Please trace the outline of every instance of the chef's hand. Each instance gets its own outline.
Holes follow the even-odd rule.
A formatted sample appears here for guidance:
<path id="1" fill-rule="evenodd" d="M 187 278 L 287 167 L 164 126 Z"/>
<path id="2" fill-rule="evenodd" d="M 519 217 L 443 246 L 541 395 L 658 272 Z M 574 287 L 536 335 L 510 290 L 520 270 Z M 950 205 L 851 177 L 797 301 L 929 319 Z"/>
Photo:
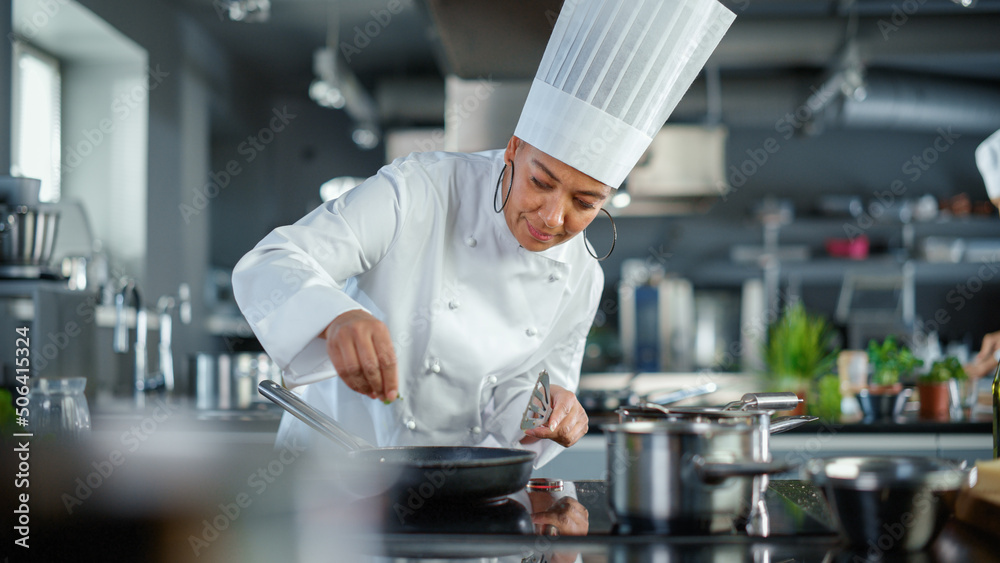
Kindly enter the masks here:
<path id="1" fill-rule="evenodd" d="M 577 500 L 569 496 L 553 499 L 551 494 L 529 492 L 532 506 L 531 519 L 537 534 L 546 535 L 581 536 L 587 535 L 589 528 L 589 511 Z"/>
<path id="2" fill-rule="evenodd" d="M 352 310 L 337 316 L 326 328 L 321 335 L 326 341 L 326 350 L 339 376 L 350 389 L 372 398 L 391 402 L 398 397 L 398 385 L 396 357 L 387 326 L 370 314 L 362 310 Z"/>
<path id="3" fill-rule="evenodd" d="M 589 420 L 582 406 L 574 393 L 558 385 L 550 385 L 552 412 L 547 425 L 532 429 L 525 430 L 525 434 L 531 438 L 552 440 L 565 447 L 569 447 L 576 443 L 589 429 Z"/>
<path id="4" fill-rule="evenodd" d="M 1000 348 L 1000 330 L 986 335 L 983 340 L 979 353 L 964 368 L 970 378 L 977 379 L 983 376 L 991 374 L 997 368 L 997 362 L 995 355 Z"/>

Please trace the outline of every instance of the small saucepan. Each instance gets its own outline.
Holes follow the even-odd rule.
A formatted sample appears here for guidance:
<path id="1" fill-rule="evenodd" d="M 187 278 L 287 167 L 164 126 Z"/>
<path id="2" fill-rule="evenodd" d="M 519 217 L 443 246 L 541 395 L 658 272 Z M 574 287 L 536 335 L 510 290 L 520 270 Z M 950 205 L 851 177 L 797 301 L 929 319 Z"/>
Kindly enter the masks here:
<path id="1" fill-rule="evenodd" d="M 297 396 L 273 381 L 265 380 L 257 385 L 260 393 L 345 449 L 349 458 L 361 465 L 370 465 L 373 471 L 388 469 L 399 475 L 388 492 L 390 498 L 404 503 L 415 494 L 419 496 L 420 503 L 454 502 L 481 502 L 505 496 L 523 489 L 528 484 L 535 454 L 524 450 L 503 448 L 448 446 L 375 447 L 363 439 L 350 433 L 327 415 L 314 408 Z"/>

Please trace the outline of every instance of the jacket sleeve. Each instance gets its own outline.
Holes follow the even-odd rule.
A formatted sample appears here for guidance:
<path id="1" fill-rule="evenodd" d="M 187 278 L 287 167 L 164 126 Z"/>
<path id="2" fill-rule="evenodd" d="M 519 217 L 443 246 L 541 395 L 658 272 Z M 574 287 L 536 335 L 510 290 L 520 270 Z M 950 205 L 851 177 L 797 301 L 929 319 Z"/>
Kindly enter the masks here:
<path id="1" fill-rule="evenodd" d="M 534 463 L 536 469 L 546 464 L 563 451 L 564 447 L 551 440 L 540 440 L 530 444 L 519 444 L 524 435 L 520 427 L 520 422 L 540 371 L 545 370 L 550 374 L 550 384 L 558 385 L 575 393 L 579 385 L 580 373 L 587 336 L 594 320 L 603 290 L 603 273 L 598 266 L 583 301 L 585 305 L 576 310 L 579 316 L 568 332 L 544 359 L 532 369 L 504 384 L 498 386 L 494 393 L 494 414 L 486 424 L 487 430 L 495 439 L 506 447 L 516 447 L 533 451 L 537 454 Z"/>
<path id="2" fill-rule="evenodd" d="M 325 341 L 318 336 L 335 317 L 350 310 L 363 309 L 378 317 L 381 313 L 352 298 L 345 291 L 352 278 L 370 269 L 386 255 L 402 229 L 410 195 L 403 188 L 402 174 L 390 164 L 374 176 L 338 199 L 325 203 L 292 225 L 280 227 L 270 233 L 238 262 L 233 272 L 233 292 L 238 305 L 265 350 L 282 368 L 286 384 L 293 387 L 336 376 L 325 350 Z"/>

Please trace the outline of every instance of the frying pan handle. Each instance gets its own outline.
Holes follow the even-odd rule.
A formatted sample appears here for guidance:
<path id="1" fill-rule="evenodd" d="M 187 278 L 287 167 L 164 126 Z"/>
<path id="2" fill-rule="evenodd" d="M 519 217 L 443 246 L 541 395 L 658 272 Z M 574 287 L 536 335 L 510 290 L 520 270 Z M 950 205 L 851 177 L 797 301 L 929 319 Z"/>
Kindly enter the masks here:
<path id="1" fill-rule="evenodd" d="M 258 386 L 259 392 L 264 396 L 327 437 L 338 443 L 349 451 L 372 449 L 372 445 L 363 439 L 349 432 L 324 413 L 314 408 L 294 394 L 272 380 L 262 380 Z"/>

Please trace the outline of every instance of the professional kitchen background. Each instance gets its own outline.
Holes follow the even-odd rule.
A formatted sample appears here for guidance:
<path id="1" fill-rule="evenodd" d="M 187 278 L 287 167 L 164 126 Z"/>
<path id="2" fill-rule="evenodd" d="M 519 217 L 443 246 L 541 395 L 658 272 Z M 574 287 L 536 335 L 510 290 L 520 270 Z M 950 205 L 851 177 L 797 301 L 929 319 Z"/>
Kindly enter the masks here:
<path id="1" fill-rule="evenodd" d="M 52 269 L 84 265 L 88 285 L 47 322 L 31 306 L 32 280 L 4 280 L 9 325 L 35 319 L 39 345 L 61 341 L 60 331 L 84 311 L 94 330 L 74 339 L 36 375 L 82 375 L 111 397 L 130 397 L 135 366 L 130 354 L 113 353 L 114 297 L 125 278 L 133 279 L 150 317 L 149 372 L 156 372 L 158 328 L 169 317 L 178 394 L 193 395 L 193 355 L 254 350 L 257 345 L 232 300 L 228 279 L 235 262 L 273 227 L 293 222 L 323 200 L 348 189 L 394 158 L 415 150 L 479 150 L 501 147 L 510 135 L 561 2 L 414 0 L 143 0 L 7 0 L 0 3 L 0 72 L 0 104 L 0 128 L 16 135 L 0 137 L 0 169 L 43 179 L 43 193 L 62 209 Z M 984 334 L 1000 328 L 1000 285 L 995 270 L 1000 257 L 1000 225 L 975 164 L 974 150 L 1000 123 L 1000 1 L 840 1 L 744 0 L 724 2 L 738 19 L 635 172 L 610 208 L 617 226 L 617 244 L 604 266 L 607 286 L 584 363 L 585 371 L 754 371 L 760 361 L 742 326 L 795 298 L 833 321 L 848 348 L 892 332 L 936 337 L 942 351 L 975 352 Z M 586 234 L 602 254 L 611 246 L 611 223 L 601 217 Z M 652 310 L 635 288 L 658 284 L 658 302 L 676 305 L 667 315 Z M 647 335 L 660 334 L 652 352 L 640 350 Z"/>

